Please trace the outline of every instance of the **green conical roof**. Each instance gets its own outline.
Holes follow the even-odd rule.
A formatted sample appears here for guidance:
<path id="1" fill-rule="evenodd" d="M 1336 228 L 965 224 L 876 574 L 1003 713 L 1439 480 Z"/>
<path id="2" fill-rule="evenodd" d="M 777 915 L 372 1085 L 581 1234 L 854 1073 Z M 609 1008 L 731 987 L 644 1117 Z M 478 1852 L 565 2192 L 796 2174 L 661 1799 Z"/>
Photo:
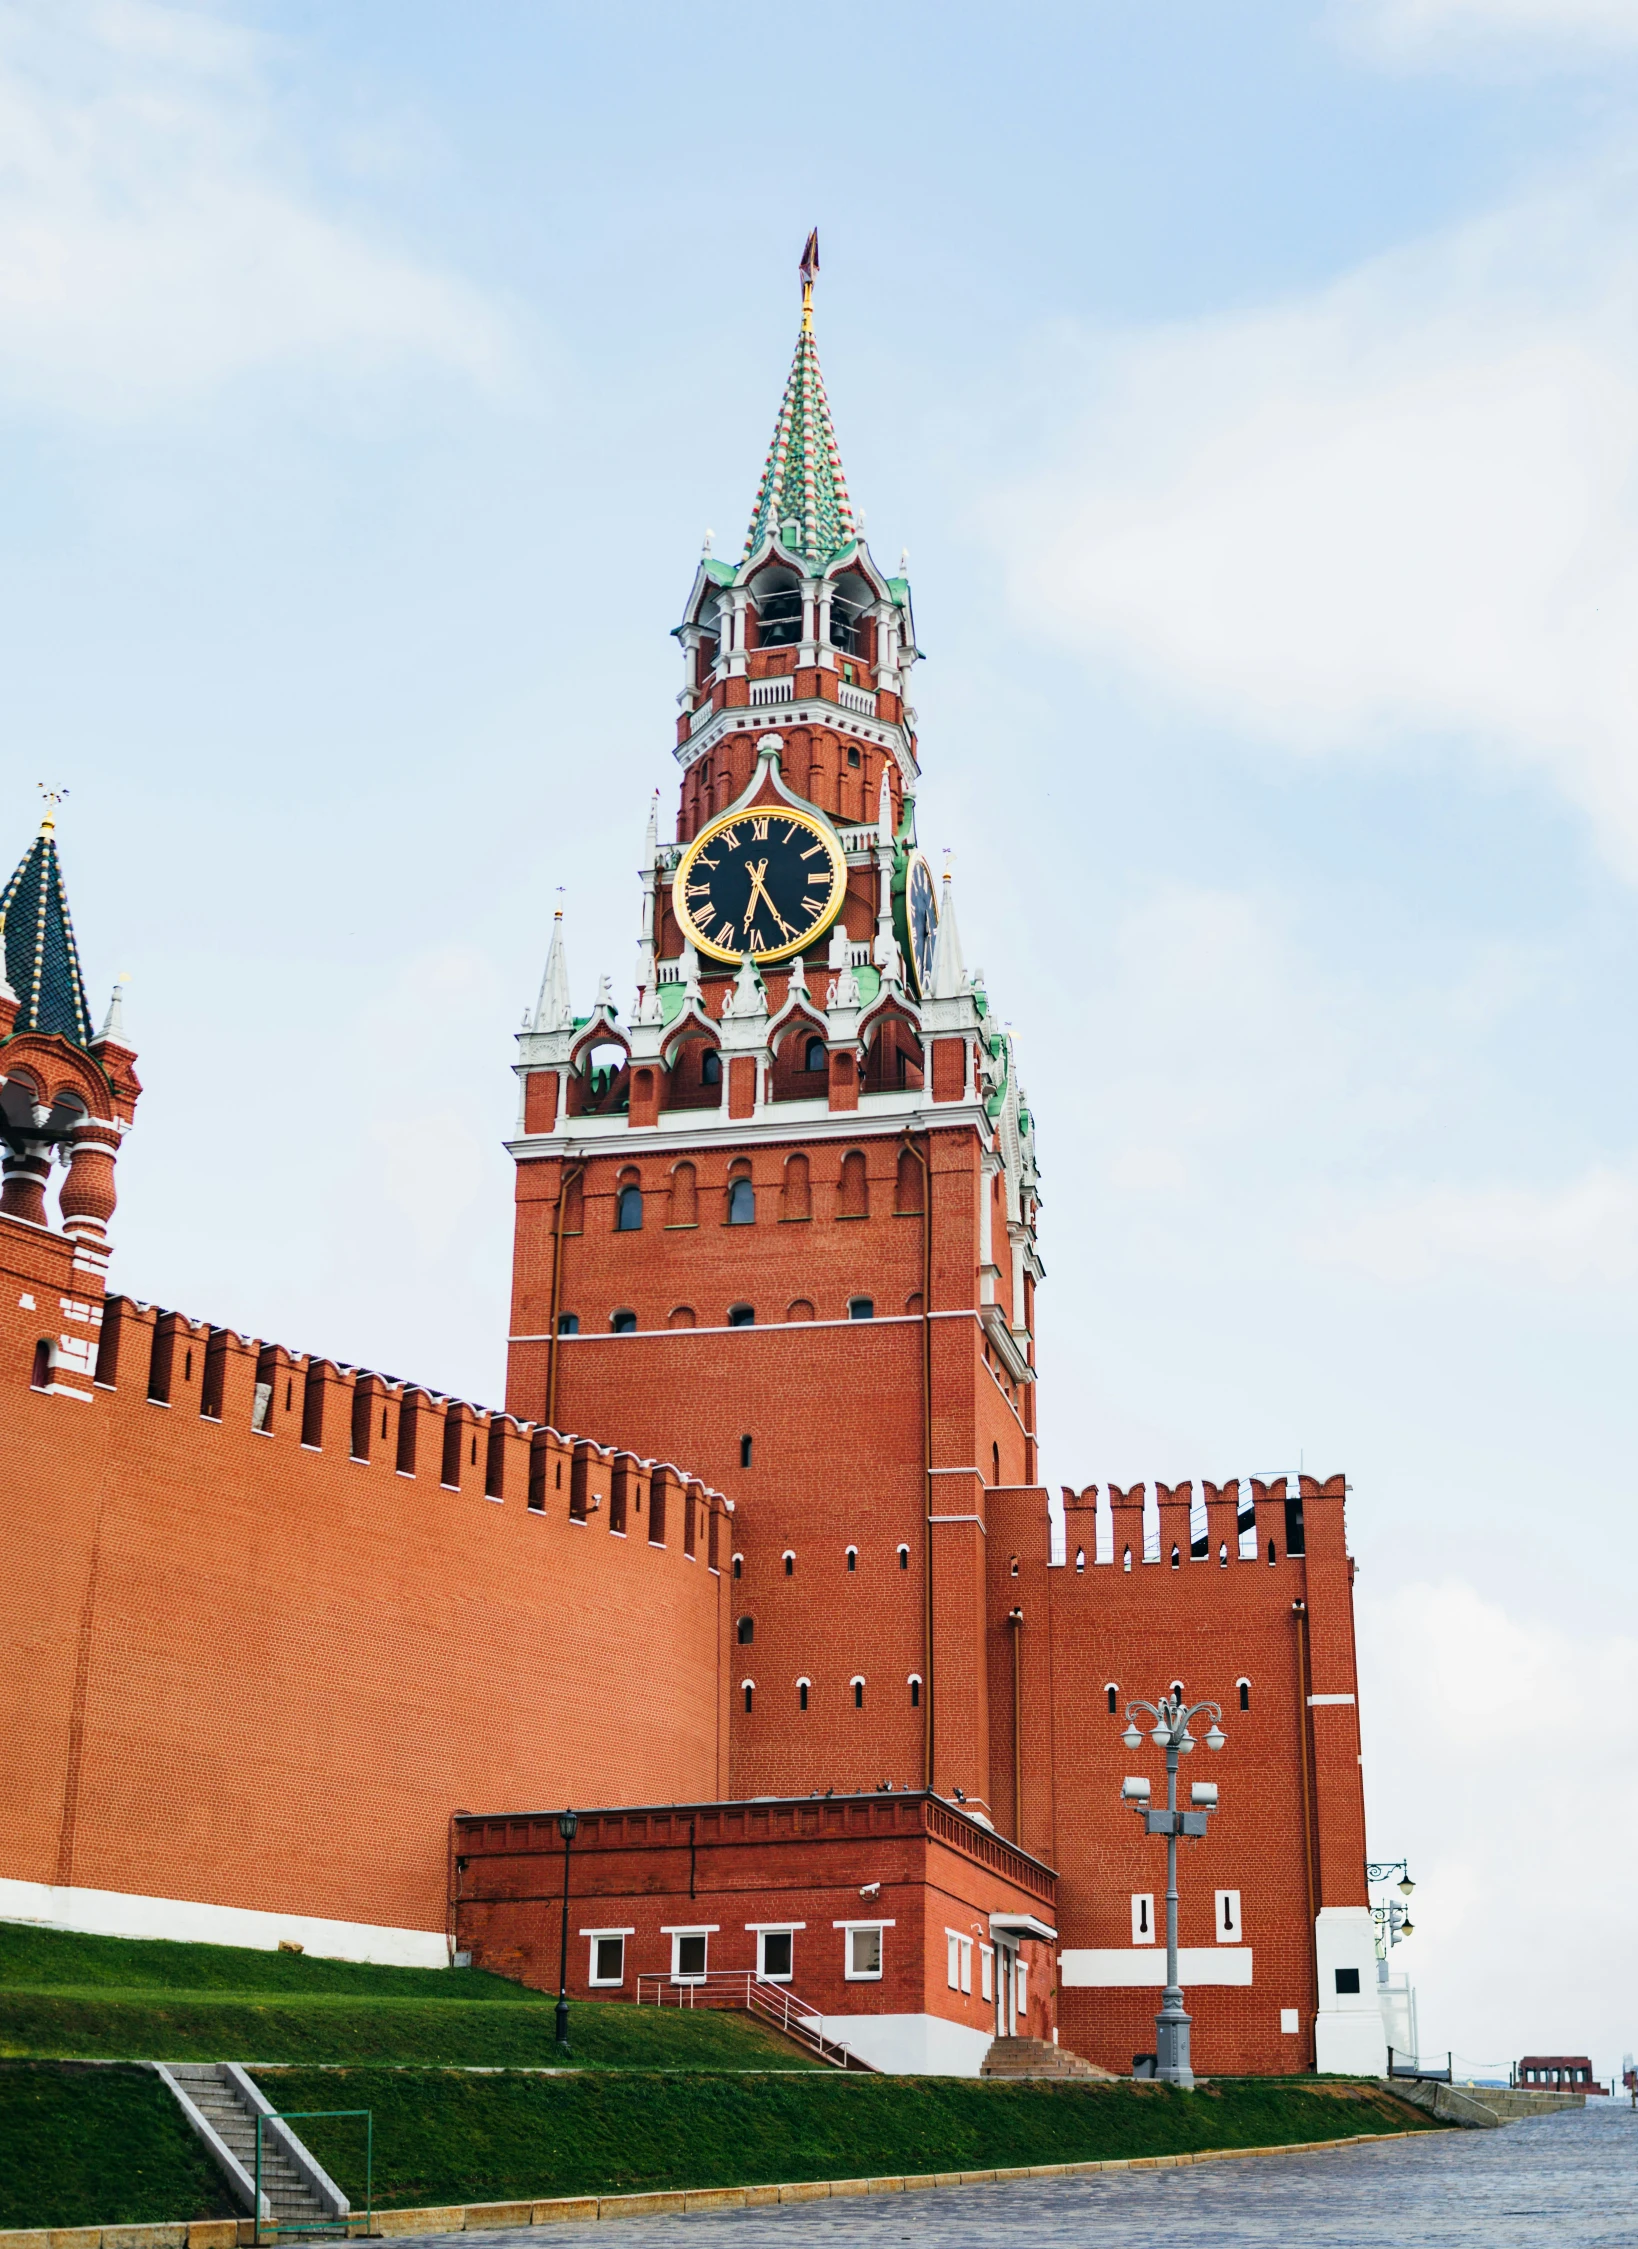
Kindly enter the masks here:
<path id="1" fill-rule="evenodd" d="M 758 492 L 745 549 L 745 560 L 758 550 L 772 527 L 788 549 L 802 555 L 811 568 L 820 568 L 858 539 L 816 349 L 808 306 L 804 307 L 803 324 Z"/>
<path id="2" fill-rule="evenodd" d="M 19 1004 L 14 1030 L 57 1034 L 84 1048 L 91 1042 L 91 1026 L 50 815 L 0 896 L 0 912 L 4 917 L 4 971 Z"/>

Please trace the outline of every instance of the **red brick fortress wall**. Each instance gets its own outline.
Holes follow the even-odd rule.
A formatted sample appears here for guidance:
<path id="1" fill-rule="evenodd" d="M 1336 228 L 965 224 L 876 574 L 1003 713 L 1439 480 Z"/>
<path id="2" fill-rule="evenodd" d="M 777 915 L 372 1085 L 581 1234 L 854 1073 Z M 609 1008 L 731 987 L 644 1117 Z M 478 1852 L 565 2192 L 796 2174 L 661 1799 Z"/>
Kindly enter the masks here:
<path id="1" fill-rule="evenodd" d="M 1186 1982 L 1197 2070 L 1268 2072 L 1314 2067 L 1315 1919 L 1323 1908 L 1366 1906 L 1365 1839 L 1352 1616 L 1352 1568 L 1343 1543 L 1344 1479 L 1300 1478 L 1289 1496 L 1284 1479 L 1251 1485 L 1256 1518 L 1241 1540 L 1239 1484 L 1204 1485 L 1205 1538 L 1191 1524 L 1192 1486 L 1158 1486 L 1159 1555 L 1144 1560 L 1144 1487 L 1110 1488 L 1113 1556 L 1097 1560 L 1096 1489 L 1065 1494 L 1065 1565 L 1023 1574 L 1027 1616 L 1044 1600 L 1050 1627 L 1051 1723 L 1026 1700 L 1024 1712 L 1026 1833 L 1030 1799 L 1052 1796 L 1063 1951 L 1133 1952 L 1132 1897 L 1150 1894 L 1163 1915 L 1165 1848 L 1119 1800 L 1126 1773 L 1148 1776 L 1162 1800 L 1165 1761 L 1147 1742 L 1135 1753 L 1121 1744 L 1128 1700 L 1154 1701 L 1180 1681 L 1188 1700 L 1220 1703 L 1226 1748 L 1185 1759 L 1180 1782 L 1216 1781 L 1222 1795 L 1206 1839 L 1180 1847 L 1180 1944 L 1228 1959 L 1217 1923 L 1218 1892 L 1238 1893 L 1241 1946 L 1252 1954 L 1254 1981 L 1244 1986 Z M 1066 1965 L 1060 2012 L 1065 2043 L 1112 2068 L 1153 2047 L 1154 1988 L 1075 1988 Z"/>
<path id="2" fill-rule="evenodd" d="M 117 1298 L 68 1311 L 69 1244 L 44 1230 L 0 1219 L 0 1438 L 7 1467 L 0 1492 L 0 1876 L 436 1932 L 446 1921 L 448 1816 L 460 1804 L 721 1795 L 727 1782 L 725 1502 L 680 1471 Z M 91 1373 L 32 1388 L 37 1341 L 61 1328 L 85 1335 Z"/>

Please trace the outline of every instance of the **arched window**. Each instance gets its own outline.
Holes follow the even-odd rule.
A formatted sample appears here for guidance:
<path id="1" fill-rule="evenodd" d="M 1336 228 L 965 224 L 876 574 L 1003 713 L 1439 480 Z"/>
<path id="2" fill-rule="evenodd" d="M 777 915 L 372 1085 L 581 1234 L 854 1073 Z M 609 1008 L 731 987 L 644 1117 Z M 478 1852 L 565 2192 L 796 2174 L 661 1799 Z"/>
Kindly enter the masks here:
<path id="1" fill-rule="evenodd" d="M 789 1577 L 794 1575 L 794 1566 L 795 1556 L 793 1550 L 786 1550 L 782 1556 L 784 1570 L 784 1574 Z"/>
<path id="2" fill-rule="evenodd" d="M 864 1705 L 864 1695 L 865 1681 L 863 1677 L 856 1675 L 850 1683 L 852 1688 L 854 1707 L 861 1710 Z"/>
<path id="3" fill-rule="evenodd" d="M 1171 1549 L 1170 1561 L 1171 1567 L 1175 1569 L 1180 1567 L 1180 1551 L 1178 1545 L 1174 1543 Z"/>
<path id="4" fill-rule="evenodd" d="M 1110 1682 L 1106 1687 L 1107 1706 L 1110 1714 L 1118 1714 L 1118 1685 Z"/>
<path id="5" fill-rule="evenodd" d="M 1132 1551 L 1128 1544 L 1123 1551 L 1123 1570 L 1128 1573 L 1132 1570 Z"/>
<path id="6" fill-rule="evenodd" d="M 753 1438 L 751 1434 L 747 1433 L 740 1438 L 740 1465 L 743 1470 L 752 1467 L 753 1447 Z"/>
<path id="7" fill-rule="evenodd" d="M 742 1303 L 730 1307 L 727 1316 L 727 1325 L 732 1328 L 747 1327 L 753 1325 L 755 1321 L 754 1307 Z"/>
<path id="8" fill-rule="evenodd" d="M 811 1683 L 805 1676 L 797 1681 L 799 1711 L 804 1712 L 808 1711 Z"/>
<path id="9" fill-rule="evenodd" d="M 803 1068 L 809 1072 L 824 1072 L 827 1066 L 827 1048 L 823 1038 L 816 1035 L 809 1037 L 806 1042 Z"/>
<path id="10" fill-rule="evenodd" d="M 811 1301 L 806 1299 L 796 1299 L 791 1302 L 787 1309 L 786 1317 L 788 1321 L 795 1322 L 811 1321 L 815 1316 L 815 1310 Z"/>
<path id="11" fill-rule="evenodd" d="M 868 1215 L 868 1190 L 865 1158 L 861 1151 L 855 1150 L 847 1153 L 842 1162 L 837 1196 L 836 1213 L 839 1218 L 861 1218 Z"/>
<path id="12" fill-rule="evenodd" d="M 856 1296 L 848 1299 L 848 1316 L 850 1320 L 872 1320 L 875 1315 L 875 1308 L 873 1299 L 867 1296 Z"/>
<path id="13" fill-rule="evenodd" d="M 734 1580 L 741 1580 L 743 1568 L 743 1554 L 735 1553 L 732 1557 L 732 1569 L 731 1573 Z"/>
<path id="14" fill-rule="evenodd" d="M 846 1568 L 849 1573 L 856 1571 L 857 1559 L 857 1548 L 851 1545 L 846 1548 Z"/>
<path id="15" fill-rule="evenodd" d="M 1250 1705 L 1250 1680 L 1242 1676 L 1237 1683 L 1238 1704 L 1241 1711 L 1249 1711 Z"/>
<path id="16" fill-rule="evenodd" d="M 909 1549 L 907 1545 L 901 1544 L 897 1550 L 899 1568 L 907 1572 L 909 1565 Z"/>
<path id="17" fill-rule="evenodd" d="M 695 1168 L 692 1163 L 684 1161 L 674 1167 L 671 1178 L 670 1214 L 667 1222 L 670 1227 L 694 1227 L 697 1223 L 697 1185 Z"/>
<path id="18" fill-rule="evenodd" d="M 631 1182 L 621 1185 L 618 1192 L 616 1216 L 616 1231 L 640 1231 L 643 1226 L 643 1197 L 640 1185 Z"/>
<path id="19" fill-rule="evenodd" d="M 1075 1557 L 1075 1569 L 1078 1574 L 1084 1573 L 1085 1567 L 1085 1555 L 1084 1548 L 1078 1548 Z"/>
<path id="20" fill-rule="evenodd" d="M 998 1442 L 992 1442 L 992 1482 L 995 1486 L 999 1486 L 1001 1481 L 1001 1469 L 999 1447 Z"/>
<path id="21" fill-rule="evenodd" d="M 910 1707 L 915 1708 L 920 1708 L 922 1682 L 919 1675 L 911 1674 L 908 1679 Z"/>
<path id="22" fill-rule="evenodd" d="M 782 1221 L 808 1220 L 811 1216 L 811 1191 L 809 1162 L 805 1154 L 794 1153 L 786 1161 L 783 1175 L 779 1216 Z"/>
<path id="23" fill-rule="evenodd" d="M 701 1067 L 701 1085 L 711 1086 L 720 1085 L 722 1076 L 721 1057 L 719 1050 L 710 1046 L 702 1056 Z"/>
<path id="24" fill-rule="evenodd" d="M 34 1349 L 31 1379 L 31 1387 L 40 1390 L 50 1389 L 52 1383 L 53 1361 L 53 1346 L 49 1339 L 42 1338 L 37 1341 Z"/>
<path id="25" fill-rule="evenodd" d="M 841 653 L 851 655 L 860 653 L 862 638 L 860 624 L 861 615 L 872 605 L 872 588 L 861 576 L 851 573 L 833 582 L 830 599 L 830 644 Z"/>
<path id="26" fill-rule="evenodd" d="M 728 1194 L 727 1223 L 731 1225 L 754 1225 L 756 1213 L 754 1188 L 750 1176 L 740 1175 L 730 1181 Z"/>
<path id="27" fill-rule="evenodd" d="M 757 630 L 757 644 L 763 648 L 794 646 L 800 641 L 803 617 L 803 605 L 800 579 L 788 569 L 774 568 L 765 571 L 758 577 L 752 590 Z"/>
<path id="28" fill-rule="evenodd" d="M 631 1334 L 637 1332 L 637 1316 L 634 1310 L 627 1309 L 615 1310 L 611 1317 L 611 1331 L 616 1334 Z"/>
<path id="29" fill-rule="evenodd" d="M 672 1308 L 668 1316 L 668 1326 L 674 1329 L 686 1329 L 695 1327 L 698 1321 L 693 1306 L 679 1305 Z"/>
<path id="30" fill-rule="evenodd" d="M 1010 1575 L 1016 1577 L 1020 1574 L 1019 1557 L 1015 1554 L 1010 1557 Z"/>
<path id="31" fill-rule="evenodd" d="M 921 1165 L 916 1153 L 907 1147 L 901 1149 L 898 1157 L 895 1188 L 895 1213 L 908 1215 L 921 1214 L 923 1198 Z"/>
<path id="32" fill-rule="evenodd" d="M 754 1619 L 749 1615 L 743 1615 L 738 1619 L 736 1629 L 738 1645 L 751 1645 L 754 1640 Z"/>
<path id="33" fill-rule="evenodd" d="M 754 1681 L 746 1680 L 742 1682 L 743 1706 L 745 1714 L 751 1714 L 753 1709 L 754 1693 Z"/>
<path id="34" fill-rule="evenodd" d="M 557 1331 L 560 1336 L 573 1336 L 579 1334 L 579 1319 L 577 1314 L 572 1312 L 563 1312 L 558 1315 Z"/>
<path id="35" fill-rule="evenodd" d="M 1185 1699 L 1185 1687 L 1183 1682 L 1175 1679 L 1171 1684 L 1170 1692 L 1173 1697 L 1179 1700 Z"/>

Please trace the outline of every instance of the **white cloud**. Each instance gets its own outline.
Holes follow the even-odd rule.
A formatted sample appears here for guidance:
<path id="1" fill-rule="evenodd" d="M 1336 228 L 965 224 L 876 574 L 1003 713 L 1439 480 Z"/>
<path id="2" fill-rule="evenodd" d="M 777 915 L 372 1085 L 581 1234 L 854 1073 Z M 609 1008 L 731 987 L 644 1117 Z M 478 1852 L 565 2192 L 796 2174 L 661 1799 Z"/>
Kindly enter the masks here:
<path id="1" fill-rule="evenodd" d="M 1391 1283 L 1417 1283 L 1443 1272 L 1487 1272 L 1526 1284 L 1570 1287 L 1627 1285 L 1638 1278 L 1638 1166 L 1595 1165 L 1566 1185 L 1542 1189 L 1505 1185 L 1484 1187 L 1440 1186 L 1386 1202 L 1313 1238 L 1310 1249 L 1321 1261 L 1347 1264 Z"/>
<path id="2" fill-rule="evenodd" d="M 1409 1855 L 1416 1884 L 1413 1937 L 1394 1957 L 1417 1985 L 1424 2053 L 1455 2047 L 1460 2065 L 1505 2063 L 1521 2050 L 1590 2051 L 1606 2076 L 1633 2041 L 1624 1998 L 1638 1969 L 1638 1926 L 1628 1912 L 1610 1910 L 1610 1870 L 1630 1863 L 1638 1840 L 1638 1640 L 1571 1633 L 1520 1618 L 1459 1579 L 1406 1584 L 1384 1599 L 1360 1595 L 1361 1713 L 1373 1851 Z M 1542 1538 L 1575 1539 L 1574 1517 L 1555 1494 L 1539 1525 Z"/>
<path id="3" fill-rule="evenodd" d="M 1395 59 L 1420 59 L 1428 50 L 1526 40 L 1538 47 L 1544 41 L 1561 46 L 1573 43 L 1626 44 L 1638 42 L 1638 4 L 1633 0 L 1348 0 L 1341 17 L 1350 32 Z"/>
<path id="4" fill-rule="evenodd" d="M 1460 742 L 1514 769 L 1535 768 L 1593 817 L 1609 855 L 1638 875 L 1638 199 L 1624 179 L 1569 186 L 1374 262 L 1306 299 L 1237 316 L 1107 339 L 1089 351 L 1045 344 L 1040 374 L 1079 402 L 1075 427 L 1051 433 L 1052 473 L 1011 494 L 1001 509 L 1016 605 L 1099 666 L 1120 665 L 1221 723 L 1306 755 L 1406 755 L 1408 742 Z"/>
<path id="5" fill-rule="evenodd" d="M 483 381 L 497 378 L 507 357 L 500 321 L 475 292 L 323 210 L 281 137 L 263 74 L 265 43 L 208 15 L 132 0 L 106 7 L 0 11 L 0 393 L 31 406 L 117 419 L 197 396 L 226 381 L 265 368 L 321 363 L 355 371 L 401 360 L 439 365 Z"/>

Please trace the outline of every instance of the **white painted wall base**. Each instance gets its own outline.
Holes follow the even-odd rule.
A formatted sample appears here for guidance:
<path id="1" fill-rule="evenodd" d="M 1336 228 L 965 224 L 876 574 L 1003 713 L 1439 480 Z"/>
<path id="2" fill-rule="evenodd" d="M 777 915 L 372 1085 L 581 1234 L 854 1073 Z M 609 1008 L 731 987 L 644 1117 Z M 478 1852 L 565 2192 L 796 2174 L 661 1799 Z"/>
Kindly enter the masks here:
<path id="1" fill-rule="evenodd" d="M 1381 2076 L 1386 2072 L 1386 2035 L 1378 1992 L 1374 1926 L 1368 1907 L 1322 1908 L 1315 1923 L 1315 1944 L 1318 1973 L 1319 2004 L 1315 2025 L 1315 2062 L 1318 2072 Z M 1354 1972 L 1358 1991 L 1342 1994 L 1336 1989 L 1338 1970 Z"/>
<path id="2" fill-rule="evenodd" d="M 76 1887 L 62 1888 L 0 1877 L 0 1919 L 86 1933 L 209 1943 L 275 1951 L 281 1939 L 301 1944 L 305 1951 L 322 1957 L 428 1968 L 448 1967 L 449 1949 L 445 1932 L 412 1930 Z"/>
<path id="3" fill-rule="evenodd" d="M 1163 1947 L 1095 1949 L 1064 1949 L 1059 1956 L 1059 1974 L 1062 1987 L 1123 1988 L 1165 1988 L 1166 1955 Z M 1253 1982 L 1253 1952 L 1251 1946 L 1179 1947 L 1179 1981 L 1186 1995 L 1190 1987 L 1250 1986 Z"/>
<path id="4" fill-rule="evenodd" d="M 894 2074 L 976 2077 L 993 2036 L 991 2029 L 977 2030 L 928 2014 L 868 2014 L 824 2017 L 825 2036 L 847 2043 L 851 2050 L 875 2069 Z"/>

